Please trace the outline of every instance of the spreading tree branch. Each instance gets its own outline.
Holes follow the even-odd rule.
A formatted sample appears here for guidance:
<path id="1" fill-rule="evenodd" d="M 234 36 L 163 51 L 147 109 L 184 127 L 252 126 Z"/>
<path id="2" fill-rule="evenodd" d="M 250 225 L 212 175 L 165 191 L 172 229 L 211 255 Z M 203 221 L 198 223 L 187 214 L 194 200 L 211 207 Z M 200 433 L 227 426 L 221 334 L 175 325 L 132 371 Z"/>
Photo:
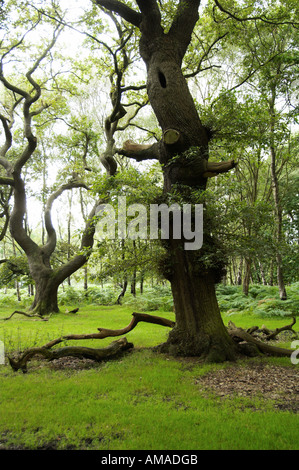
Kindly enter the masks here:
<path id="1" fill-rule="evenodd" d="M 139 27 L 141 22 L 142 17 L 140 13 L 137 12 L 123 3 L 117 0 L 94 0 L 94 3 L 105 8 L 110 11 L 115 13 L 119 15 L 126 21 L 130 23 L 135 26 Z"/>
<path id="2" fill-rule="evenodd" d="M 56 231 L 52 223 L 51 213 L 53 204 L 54 202 L 64 191 L 69 190 L 76 188 L 82 188 L 89 189 L 83 182 L 72 180 L 67 183 L 60 186 L 56 191 L 52 193 L 48 199 L 46 204 L 44 217 L 45 221 L 45 227 L 47 232 L 48 238 L 46 245 L 44 245 L 43 250 L 46 255 L 49 256 L 53 253 L 56 247 Z"/>
<path id="3" fill-rule="evenodd" d="M 70 260 L 55 271 L 55 275 L 57 280 L 59 284 L 85 264 L 91 254 L 92 249 L 94 241 L 94 237 L 97 219 L 96 215 L 97 213 L 98 206 L 102 204 L 107 201 L 102 200 L 98 200 L 94 205 L 89 215 L 88 215 L 83 234 L 81 240 L 80 252 Z"/>
<path id="4" fill-rule="evenodd" d="M 181 61 L 184 56 L 188 46 L 191 40 L 191 38 L 195 25 L 199 18 L 198 10 L 200 4 L 200 0 L 180 0 L 173 22 L 169 31 L 168 35 L 174 39 L 178 46 L 180 53 Z"/>

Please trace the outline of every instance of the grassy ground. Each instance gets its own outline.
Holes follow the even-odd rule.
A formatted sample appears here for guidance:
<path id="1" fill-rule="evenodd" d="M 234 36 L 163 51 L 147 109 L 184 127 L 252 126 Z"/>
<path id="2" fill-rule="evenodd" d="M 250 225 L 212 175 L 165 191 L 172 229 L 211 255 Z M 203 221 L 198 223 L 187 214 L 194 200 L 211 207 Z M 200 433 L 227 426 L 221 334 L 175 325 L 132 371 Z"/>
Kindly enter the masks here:
<path id="1" fill-rule="evenodd" d="M 143 322 L 125 337 L 136 346 L 134 350 L 121 359 L 99 364 L 76 361 L 52 363 L 34 360 L 28 365 L 28 374 L 16 373 L 7 365 L 0 365 L 0 449 L 18 448 L 27 449 L 150 450 L 267 449 L 294 450 L 299 448 L 298 433 L 298 415 L 291 411 L 279 411 L 272 400 L 266 400 L 262 395 L 221 397 L 202 389 L 199 378 L 209 373 L 218 371 L 232 365 L 204 365 L 194 361 L 181 361 L 158 355 L 148 348 L 165 341 L 169 329 Z M 113 328 L 123 327 L 130 322 L 132 309 L 125 307 L 104 307 L 82 306 L 77 314 L 62 313 L 54 316 L 47 322 L 31 319 L 16 315 L 10 321 L 0 321 L 0 340 L 5 343 L 6 354 L 44 344 L 53 338 L 72 333 L 95 333 L 98 327 Z M 279 318 L 266 319 L 238 314 L 233 316 L 234 323 L 242 327 L 264 324 L 271 329 L 285 325 L 287 320 Z M 296 368 L 287 358 L 279 359 L 262 359 L 272 365 Z M 102 347 L 111 342 L 110 338 L 103 340 L 84 341 L 85 346 Z M 0 308 L 0 320 L 13 312 L 12 308 Z M 158 311 L 158 315 L 173 319 L 173 313 Z M 257 360 L 252 359 L 243 362 L 247 365 Z M 224 316 L 225 324 L 232 317 Z"/>

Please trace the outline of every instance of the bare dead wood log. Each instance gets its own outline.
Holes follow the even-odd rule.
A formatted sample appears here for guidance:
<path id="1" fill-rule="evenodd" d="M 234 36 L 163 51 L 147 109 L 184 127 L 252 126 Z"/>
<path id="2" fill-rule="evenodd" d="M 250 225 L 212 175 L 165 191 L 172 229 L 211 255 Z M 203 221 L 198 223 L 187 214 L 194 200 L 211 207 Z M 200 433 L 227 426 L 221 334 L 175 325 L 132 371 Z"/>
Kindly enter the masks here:
<path id="1" fill-rule="evenodd" d="M 27 373 L 27 364 L 35 355 L 41 355 L 49 361 L 70 356 L 74 357 L 91 359 L 98 362 L 118 356 L 121 353 L 129 349 L 133 348 L 133 344 L 128 342 L 125 337 L 112 342 L 109 346 L 100 349 L 77 346 L 70 346 L 61 348 L 54 350 L 44 347 L 27 349 L 17 361 L 9 356 L 9 362 L 14 371 L 21 369 L 23 373 Z"/>
<path id="2" fill-rule="evenodd" d="M 20 314 L 30 318 L 38 318 L 44 321 L 45 321 L 49 320 L 47 319 L 42 316 L 38 314 L 29 314 L 29 313 L 17 310 L 15 310 L 9 317 L 3 318 L 4 322 L 5 320 L 9 320 L 16 314 Z"/>
<path id="3" fill-rule="evenodd" d="M 272 333 L 271 330 L 270 330 L 264 325 L 263 324 L 259 331 L 264 334 L 268 336 L 269 335 Z"/>
<path id="4" fill-rule="evenodd" d="M 247 328 L 247 333 L 251 334 L 258 330 L 259 328 L 258 326 L 254 326 L 252 327 L 248 329 Z"/>
<path id="5" fill-rule="evenodd" d="M 263 343 L 263 342 L 256 339 L 252 335 L 241 328 L 236 327 L 233 322 L 229 322 L 228 327 L 228 332 L 233 339 L 237 338 L 248 343 L 253 343 L 261 352 L 273 355 L 275 356 L 290 357 L 293 352 L 293 350 L 278 347 Z"/>
<path id="6" fill-rule="evenodd" d="M 121 329 L 115 330 L 100 328 L 98 333 L 86 334 L 73 334 L 64 336 L 53 340 L 41 347 L 27 349 L 17 360 L 10 357 L 8 358 L 11 366 L 15 371 L 21 369 L 24 373 L 27 372 L 27 362 L 36 355 L 41 355 L 50 360 L 68 356 L 83 357 L 96 360 L 97 361 L 114 356 L 119 351 L 125 350 L 133 347 L 132 343 L 128 343 L 126 337 L 113 342 L 107 348 L 99 349 L 80 347 L 75 347 L 71 346 L 49 351 L 52 347 L 64 341 L 70 340 L 97 339 L 103 339 L 107 337 L 111 337 L 120 336 L 134 329 L 137 324 L 141 321 L 160 325 L 168 327 L 172 327 L 176 324 L 173 321 L 157 316 L 133 312 L 131 321 L 127 327 Z"/>
<path id="7" fill-rule="evenodd" d="M 130 323 L 125 327 L 121 329 L 114 330 L 102 328 L 98 328 L 99 333 L 83 334 L 73 334 L 64 336 L 60 338 L 54 340 L 46 344 L 43 348 L 48 348 L 61 342 L 67 340 L 73 340 L 96 339 L 103 339 L 108 337 L 112 337 L 121 336 L 133 330 L 139 322 L 145 322 L 159 325 L 171 328 L 175 326 L 175 322 L 169 320 L 162 317 L 146 314 L 135 312 L 132 313 L 133 318 Z"/>
<path id="8" fill-rule="evenodd" d="M 274 338 L 280 333 L 283 331 L 288 331 L 286 330 L 292 331 L 297 337 L 297 333 L 292 328 L 296 322 L 296 318 L 294 317 L 293 316 L 292 323 L 290 324 L 280 328 L 276 328 L 273 332 L 271 332 L 268 330 L 269 332 L 267 333 L 266 340 L 270 340 Z"/>
<path id="9" fill-rule="evenodd" d="M 101 328 L 98 329 L 102 338 L 113 336 L 120 336 L 127 333 L 135 328 L 139 322 L 146 322 L 156 324 L 167 327 L 173 328 L 175 324 L 173 321 L 157 316 L 133 312 L 133 317 L 131 321 L 128 326 L 122 329 L 117 330 L 113 330 Z"/>

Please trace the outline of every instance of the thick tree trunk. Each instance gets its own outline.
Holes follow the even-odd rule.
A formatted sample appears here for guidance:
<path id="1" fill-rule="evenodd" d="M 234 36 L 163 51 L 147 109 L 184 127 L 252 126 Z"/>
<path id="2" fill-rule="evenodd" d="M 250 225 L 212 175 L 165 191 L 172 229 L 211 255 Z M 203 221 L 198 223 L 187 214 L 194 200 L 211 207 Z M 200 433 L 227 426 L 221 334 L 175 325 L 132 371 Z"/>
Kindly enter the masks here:
<path id="1" fill-rule="evenodd" d="M 177 185 L 183 184 L 192 190 L 205 191 L 207 176 L 206 172 L 208 159 L 208 134 L 200 120 L 187 84 L 181 70 L 180 60 L 176 54 L 176 44 L 165 36 L 161 36 L 155 45 L 155 53 L 150 54 L 150 45 L 141 41 L 141 48 L 148 70 L 148 96 L 162 130 L 164 137 L 160 144 L 160 160 L 163 169 L 165 193 L 173 192 Z M 167 260 L 165 274 L 170 281 L 173 295 L 176 318 L 176 324 L 162 350 L 177 355 L 201 356 L 210 361 L 220 361 L 234 359 L 236 349 L 223 324 L 215 293 L 215 266 L 204 266 L 203 258 L 205 254 L 204 250 L 184 250 L 184 239 L 176 240 L 170 239 L 167 244 Z M 192 202 L 187 196 L 184 203 Z M 213 246 L 209 245 L 209 249 L 213 252 Z"/>
<path id="2" fill-rule="evenodd" d="M 171 270 L 169 278 L 171 283 L 176 317 L 176 324 L 167 341 L 162 347 L 162 351 L 181 356 L 200 356 L 208 361 L 217 362 L 235 359 L 236 347 L 229 335 L 223 323 L 216 296 L 215 287 L 214 273 L 207 269 L 203 272 L 198 265 L 198 252 L 184 250 L 180 240 L 170 240 L 169 254 L 171 261 Z"/>
<path id="3" fill-rule="evenodd" d="M 44 277 L 35 282 L 35 288 L 36 286 L 34 300 L 29 310 L 42 316 L 47 315 L 51 313 L 55 313 L 59 312 L 58 301 L 58 286 L 51 277 Z"/>
<path id="4" fill-rule="evenodd" d="M 149 100 L 161 128 L 163 139 L 152 146 L 124 145 L 121 150 L 122 154 L 140 161 L 147 159 L 157 159 L 161 163 L 164 176 L 164 188 L 165 202 L 169 202 L 172 196 L 179 194 L 179 203 L 192 203 L 192 193 L 202 194 L 205 190 L 207 178 L 228 170 L 234 167 L 234 162 L 208 163 L 208 146 L 209 134 L 201 122 L 187 84 L 181 69 L 182 61 L 188 47 L 194 27 L 198 19 L 198 11 L 200 0 L 180 0 L 177 5 L 173 21 L 167 33 L 161 23 L 161 12 L 156 0 L 137 1 L 140 13 L 121 3 L 104 0 L 97 0 L 97 4 L 117 13 L 140 29 L 140 54 L 147 67 L 147 88 Z M 208 221 L 204 250 L 184 250 L 184 239 L 178 240 L 171 236 L 166 245 L 167 255 L 162 267 L 165 275 L 171 282 L 176 314 L 176 325 L 163 349 L 168 350 L 175 354 L 198 355 L 217 361 L 233 358 L 235 349 L 223 325 L 215 294 L 215 280 L 219 281 L 223 275 L 221 251 L 216 249 L 216 244 L 211 238 L 211 225 Z"/>
<path id="5" fill-rule="evenodd" d="M 49 261 L 50 260 L 44 259 L 36 253 L 34 257 L 30 257 L 29 260 L 30 271 L 35 283 L 35 295 L 29 310 L 42 316 L 59 312 L 58 303 L 58 288 L 60 284 L 57 281 L 55 277 L 55 273 L 50 266 Z"/>
<path id="6" fill-rule="evenodd" d="M 214 267 L 210 269 L 206 267 L 205 272 L 201 271 L 201 252 L 184 250 L 183 244 L 185 240 L 169 240 L 167 247 L 169 261 L 171 266 L 170 279 L 176 316 L 176 325 L 162 349 L 176 355 L 201 356 L 207 360 L 215 362 L 234 359 L 235 355 L 235 347 L 223 324 L 218 305 L 215 290 Z M 165 191 L 172 191 L 174 185 L 182 183 L 191 187 L 204 190 L 206 186 L 206 180 L 203 176 L 203 169 L 208 157 L 208 141 L 206 132 L 201 123 L 185 80 L 182 75 L 180 67 L 175 62 L 167 61 L 161 52 L 156 55 L 149 68 L 148 89 L 150 100 L 164 132 L 170 128 L 179 130 L 179 140 L 171 145 L 164 144 L 164 158 L 167 163 L 164 168 L 164 181 Z M 196 158 L 176 158 L 174 164 L 170 163 L 171 157 L 182 154 L 192 147 L 196 147 Z M 188 197 L 185 202 L 189 202 Z"/>

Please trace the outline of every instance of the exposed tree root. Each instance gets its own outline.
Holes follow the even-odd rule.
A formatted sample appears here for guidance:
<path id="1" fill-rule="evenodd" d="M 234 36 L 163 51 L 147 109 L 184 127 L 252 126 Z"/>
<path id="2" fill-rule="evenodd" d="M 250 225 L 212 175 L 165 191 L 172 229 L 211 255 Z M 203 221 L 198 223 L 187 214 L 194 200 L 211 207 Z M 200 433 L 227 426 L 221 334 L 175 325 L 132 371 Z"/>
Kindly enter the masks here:
<path id="1" fill-rule="evenodd" d="M 27 362 L 36 355 L 41 355 L 50 361 L 59 358 L 69 356 L 92 359 L 96 361 L 106 360 L 113 357 L 126 350 L 133 348 L 133 344 L 129 343 L 125 337 L 112 342 L 108 347 L 102 349 L 90 348 L 75 346 L 70 346 L 50 351 L 52 347 L 64 341 L 70 340 L 93 339 L 101 339 L 109 337 L 121 336 L 133 330 L 139 322 L 147 322 L 171 328 L 175 327 L 175 322 L 161 317 L 141 313 L 133 312 L 133 317 L 129 325 L 121 329 L 114 330 L 98 328 L 98 333 L 86 334 L 77 334 L 67 335 L 53 340 L 41 347 L 31 348 L 22 353 L 18 359 L 9 358 L 9 362 L 14 371 L 21 369 L 24 373 L 27 371 Z M 228 332 L 235 342 L 237 342 L 242 352 L 250 355 L 255 354 L 260 352 L 272 355 L 290 357 L 293 351 L 291 350 L 270 345 L 252 335 L 257 332 L 258 327 L 252 327 L 246 331 L 229 322 L 228 327 Z M 263 329 L 259 330 L 264 332 L 268 339 L 276 337 L 281 331 L 290 330 L 296 334 L 292 328 L 296 321 L 294 318 L 291 324 L 276 330 L 272 332 L 269 330 L 265 333 Z"/>

